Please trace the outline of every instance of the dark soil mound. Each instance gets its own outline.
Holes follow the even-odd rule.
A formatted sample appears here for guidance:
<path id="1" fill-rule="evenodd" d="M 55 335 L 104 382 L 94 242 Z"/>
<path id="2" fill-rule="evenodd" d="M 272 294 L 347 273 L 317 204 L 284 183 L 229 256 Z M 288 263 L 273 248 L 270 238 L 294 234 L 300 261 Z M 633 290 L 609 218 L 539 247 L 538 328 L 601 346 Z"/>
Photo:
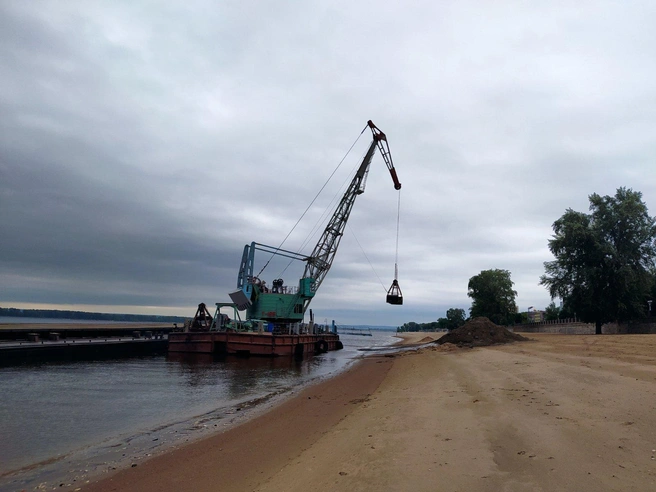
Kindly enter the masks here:
<path id="1" fill-rule="evenodd" d="M 527 341 L 528 339 L 520 335 L 509 331 L 505 328 L 495 324 L 485 317 L 477 317 L 466 322 L 463 326 L 451 331 L 438 339 L 435 343 L 440 344 L 451 343 L 460 346 L 478 347 L 499 344 L 510 343 L 516 341 Z"/>

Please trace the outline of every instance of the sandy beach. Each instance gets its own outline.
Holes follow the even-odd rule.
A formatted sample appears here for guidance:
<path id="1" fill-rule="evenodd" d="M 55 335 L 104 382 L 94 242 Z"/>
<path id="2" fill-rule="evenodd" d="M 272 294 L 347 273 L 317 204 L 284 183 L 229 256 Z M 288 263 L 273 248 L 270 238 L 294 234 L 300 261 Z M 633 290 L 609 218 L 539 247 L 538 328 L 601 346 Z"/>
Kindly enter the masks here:
<path id="1" fill-rule="evenodd" d="M 81 488 L 85 492 L 122 491 L 366 491 L 375 490 L 408 491 L 656 491 L 656 335 L 625 335 L 587 336 L 530 334 L 532 341 L 475 349 L 435 346 L 389 356 L 370 356 L 340 375 L 302 390 L 271 410 L 229 430 L 160 455 Z M 424 341 L 429 334 L 412 334 L 405 343 Z"/>

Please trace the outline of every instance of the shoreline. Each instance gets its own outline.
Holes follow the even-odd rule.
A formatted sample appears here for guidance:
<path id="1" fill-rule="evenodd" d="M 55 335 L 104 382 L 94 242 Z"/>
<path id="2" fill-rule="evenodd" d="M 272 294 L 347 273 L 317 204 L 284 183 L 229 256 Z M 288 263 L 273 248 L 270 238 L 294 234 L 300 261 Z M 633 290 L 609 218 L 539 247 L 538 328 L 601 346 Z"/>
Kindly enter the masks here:
<path id="1" fill-rule="evenodd" d="M 593 336 L 530 334 L 532 341 L 474 349 L 429 345 L 410 351 L 366 357 L 343 373 L 306 388 L 270 410 L 231 429 L 161 455 L 81 488 L 82 492 L 129 491 L 272 491 L 391 490 L 460 491 L 524 490 L 639 491 L 656 488 L 656 335 Z"/>
<path id="2" fill-rule="evenodd" d="M 213 439 L 230 432 L 258 418 L 266 419 L 271 412 L 277 411 L 279 406 L 284 405 L 291 399 L 305 399 L 304 392 L 320 394 L 322 390 L 321 385 L 330 385 L 337 384 L 334 379 L 353 371 L 357 371 L 359 365 L 368 359 L 373 359 L 380 357 L 388 359 L 390 355 L 400 350 L 417 348 L 428 342 L 437 339 L 442 333 L 430 334 L 416 332 L 393 335 L 400 339 L 390 346 L 381 348 L 377 351 L 363 351 L 361 356 L 350 361 L 345 367 L 335 374 L 323 375 L 307 382 L 296 390 L 286 391 L 273 395 L 266 395 L 264 404 L 254 404 L 250 401 L 232 408 L 230 421 L 223 423 L 224 428 L 214 430 L 210 428 L 206 433 L 199 433 L 186 439 L 181 439 L 159 450 L 153 448 L 151 453 L 147 453 L 143 448 L 133 455 L 113 462 L 107 457 L 102 465 L 97 465 L 93 473 L 80 473 L 76 478 L 81 479 L 72 484 L 67 483 L 59 490 L 72 490 L 80 486 L 80 481 L 85 484 L 84 490 L 93 490 L 93 485 L 101 481 L 110 480 L 119 473 L 127 471 L 131 468 L 127 463 L 132 463 L 135 468 L 141 463 L 147 464 L 152 460 L 180 449 L 196 445 L 200 442 L 209 439 Z M 352 375 L 345 378 L 345 384 L 352 384 Z M 365 394 L 357 393 L 359 399 L 366 398 Z M 250 407 L 245 412 L 238 413 L 246 407 Z M 346 393 L 336 396 L 343 398 Z M 356 386 L 361 383 L 355 381 Z M 201 423 L 204 416 L 200 416 Z M 296 424 L 289 422 L 292 426 Z"/>
<path id="3" fill-rule="evenodd" d="M 372 393 L 384 378 L 392 364 L 392 357 L 374 355 L 355 360 L 350 366 L 337 374 L 306 385 L 268 406 L 259 407 L 241 421 L 226 429 L 162 452 L 135 466 L 111 472 L 107 477 L 84 485 L 81 490 L 88 492 L 98 492 L 114 490 L 154 491 L 169 490 L 183 491 L 210 490 L 219 485 L 222 492 L 249 490 L 258 485 L 259 476 L 270 474 L 282 465 L 288 453 L 294 453 L 296 449 L 304 449 L 346 416 Z M 230 483 L 225 483 L 221 477 L 231 476 Z M 241 470 L 239 478 L 235 477 L 234 470 Z"/>
<path id="4" fill-rule="evenodd" d="M 274 391 L 261 396 L 245 400 L 226 406 L 212 409 L 208 412 L 180 421 L 171 421 L 155 428 L 145 429 L 135 434 L 120 435 L 87 447 L 76 449 L 40 462 L 30 464 L 22 468 L 4 473 L 0 482 L 0 491 L 27 490 L 38 487 L 44 490 L 74 490 L 89 483 L 95 482 L 134 465 L 139 466 L 152 458 L 198 442 L 224 432 L 247 421 L 267 413 L 273 408 L 294 397 L 299 391 L 322 383 L 357 365 L 362 358 L 371 356 L 369 352 L 361 352 L 360 355 L 350 360 L 341 368 L 334 372 L 319 375 L 297 386 Z M 388 345 L 388 350 L 402 342 L 402 340 L 392 345 Z"/>
<path id="5" fill-rule="evenodd" d="M 36 484 L 43 490 L 56 490 L 68 491 L 77 489 L 84 484 L 95 482 L 119 470 L 128 468 L 134 463 L 142 463 L 150 458 L 196 442 L 240 424 L 290 397 L 288 390 L 279 390 L 265 395 L 216 408 L 206 413 L 197 415 L 192 418 L 169 422 L 155 428 L 113 437 L 98 443 L 72 450 L 51 458 L 0 474 L 0 479 L 9 481 L 0 484 L 0 491 L 37 489 Z M 36 470 L 35 474 L 30 476 L 29 473 Z M 13 488 L 8 487 L 15 481 Z"/>

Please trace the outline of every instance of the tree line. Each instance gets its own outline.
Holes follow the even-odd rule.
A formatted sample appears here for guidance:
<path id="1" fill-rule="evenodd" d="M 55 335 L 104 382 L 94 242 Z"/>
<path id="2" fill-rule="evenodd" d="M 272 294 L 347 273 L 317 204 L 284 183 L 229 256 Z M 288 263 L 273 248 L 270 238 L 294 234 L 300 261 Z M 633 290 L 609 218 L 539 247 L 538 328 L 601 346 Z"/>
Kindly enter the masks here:
<path id="1" fill-rule="evenodd" d="M 595 323 L 595 333 L 600 334 L 602 325 L 612 321 L 623 322 L 644 318 L 652 314 L 652 300 L 656 298 L 656 218 L 650 216 L 640 192 L 622 187 L 617 189 L 614 196 L 601 196 L 595 193 L 589 196 L 589 213 L 578 212 L 569 208 L 552 224 L 554 234 L 547 244 L 555 259 L 544 263 L 545 272 L 538 282 L 547 289 L 553 302 L 545 309 L 546 320 L 576 318 L 587 323 Z M 469 279 L 467 296 L 471 298 L 470 317 L 485 316 L 500 326 L 528 322 L 527 313 L 519 313 L 515 300 L 517 293 L 513 288 L 510 271 L 501 269 L 483 270 Z M 457 328 L 466 322 L 465 310 L 456 308 L 447 309 L 446 317 L 430 323 L 405 323 L 398 331 L 413 331 Z M 563 305 L 557 307 L 554 299 L 559 299 Z"/>

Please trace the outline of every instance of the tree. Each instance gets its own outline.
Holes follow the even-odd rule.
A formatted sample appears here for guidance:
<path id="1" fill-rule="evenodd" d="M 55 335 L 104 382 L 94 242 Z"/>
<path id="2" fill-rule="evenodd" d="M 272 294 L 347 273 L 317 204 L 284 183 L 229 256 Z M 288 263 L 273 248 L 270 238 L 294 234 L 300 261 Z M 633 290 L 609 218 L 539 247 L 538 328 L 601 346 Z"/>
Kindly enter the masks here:
<path id="1" fill-rule="evenodd" d="M 644 316 L 652 282 L 652 276 L 656 263 L 656 219 L 648 215 L 647 207 L 642 201 L 642 193 L 619 187 L 614 196 L 600 196 L 595 193 L 589 196 L 591 214 L 586 214 L 567 209 L 564 215 L 553 223 L 554 236 L 549 241 L 549 248 L 556 260 L 544 263 L 546 273 L 540 278 L 540 284 L 547 287 L 552 298 L 561 298 L 567 311 L 577 313 L 577 317 L 586 322 L 595 322 L 596 333 L 600 335 L 602 324 L 612 321 L 623 321 Z"/>
<path id="2" fill-rule="evenodd" d="M 517 292 L 512 289 L 513 284 L 510 272 L 506 270 L 494 269 L 492 270 L 485 270 L 470 279 L 468 286 L 468 296 L 473 299 L 472 306 L 470 310 L 471 317 L 483 316 L 487 317 L 496 324 L 507 325 L 514 321 L 517 310 L 515 299 Z"/>
<path id="3" fill-rule="evenodd" d="M 397 332 L 406 332 L 429 331 L 435 331 L 440 328 L 438 321 L 432 321 L 434 322 L 424 323 L 408 322 L 397 328 Z"/>
<path id="4" fill-rule="evenodd" d="M 560 307 L 556 306 L 555 302 L 551 302 L 547 307 L 545 310 L 545 320 L 548 321 L 558 320 L 560 317 L 561 311 Z"/>
<path id="5" fill-rule="evenodd" d="M 407 322 L 409 323 L 404 323 L 402 326 L 397 328 L 397 331 L 402 332 L 420 331 L 420 326 L 415 322 Z"/>
<path id="6" fill-rule="evenodd" d="M 451 308 L 446 311 L 446 318 L 439 318 L 437 321 L 439 328 L 450 330 L 456 329 L 461 326 L 465 323 L 465 310 L 458 308 Z"/>

